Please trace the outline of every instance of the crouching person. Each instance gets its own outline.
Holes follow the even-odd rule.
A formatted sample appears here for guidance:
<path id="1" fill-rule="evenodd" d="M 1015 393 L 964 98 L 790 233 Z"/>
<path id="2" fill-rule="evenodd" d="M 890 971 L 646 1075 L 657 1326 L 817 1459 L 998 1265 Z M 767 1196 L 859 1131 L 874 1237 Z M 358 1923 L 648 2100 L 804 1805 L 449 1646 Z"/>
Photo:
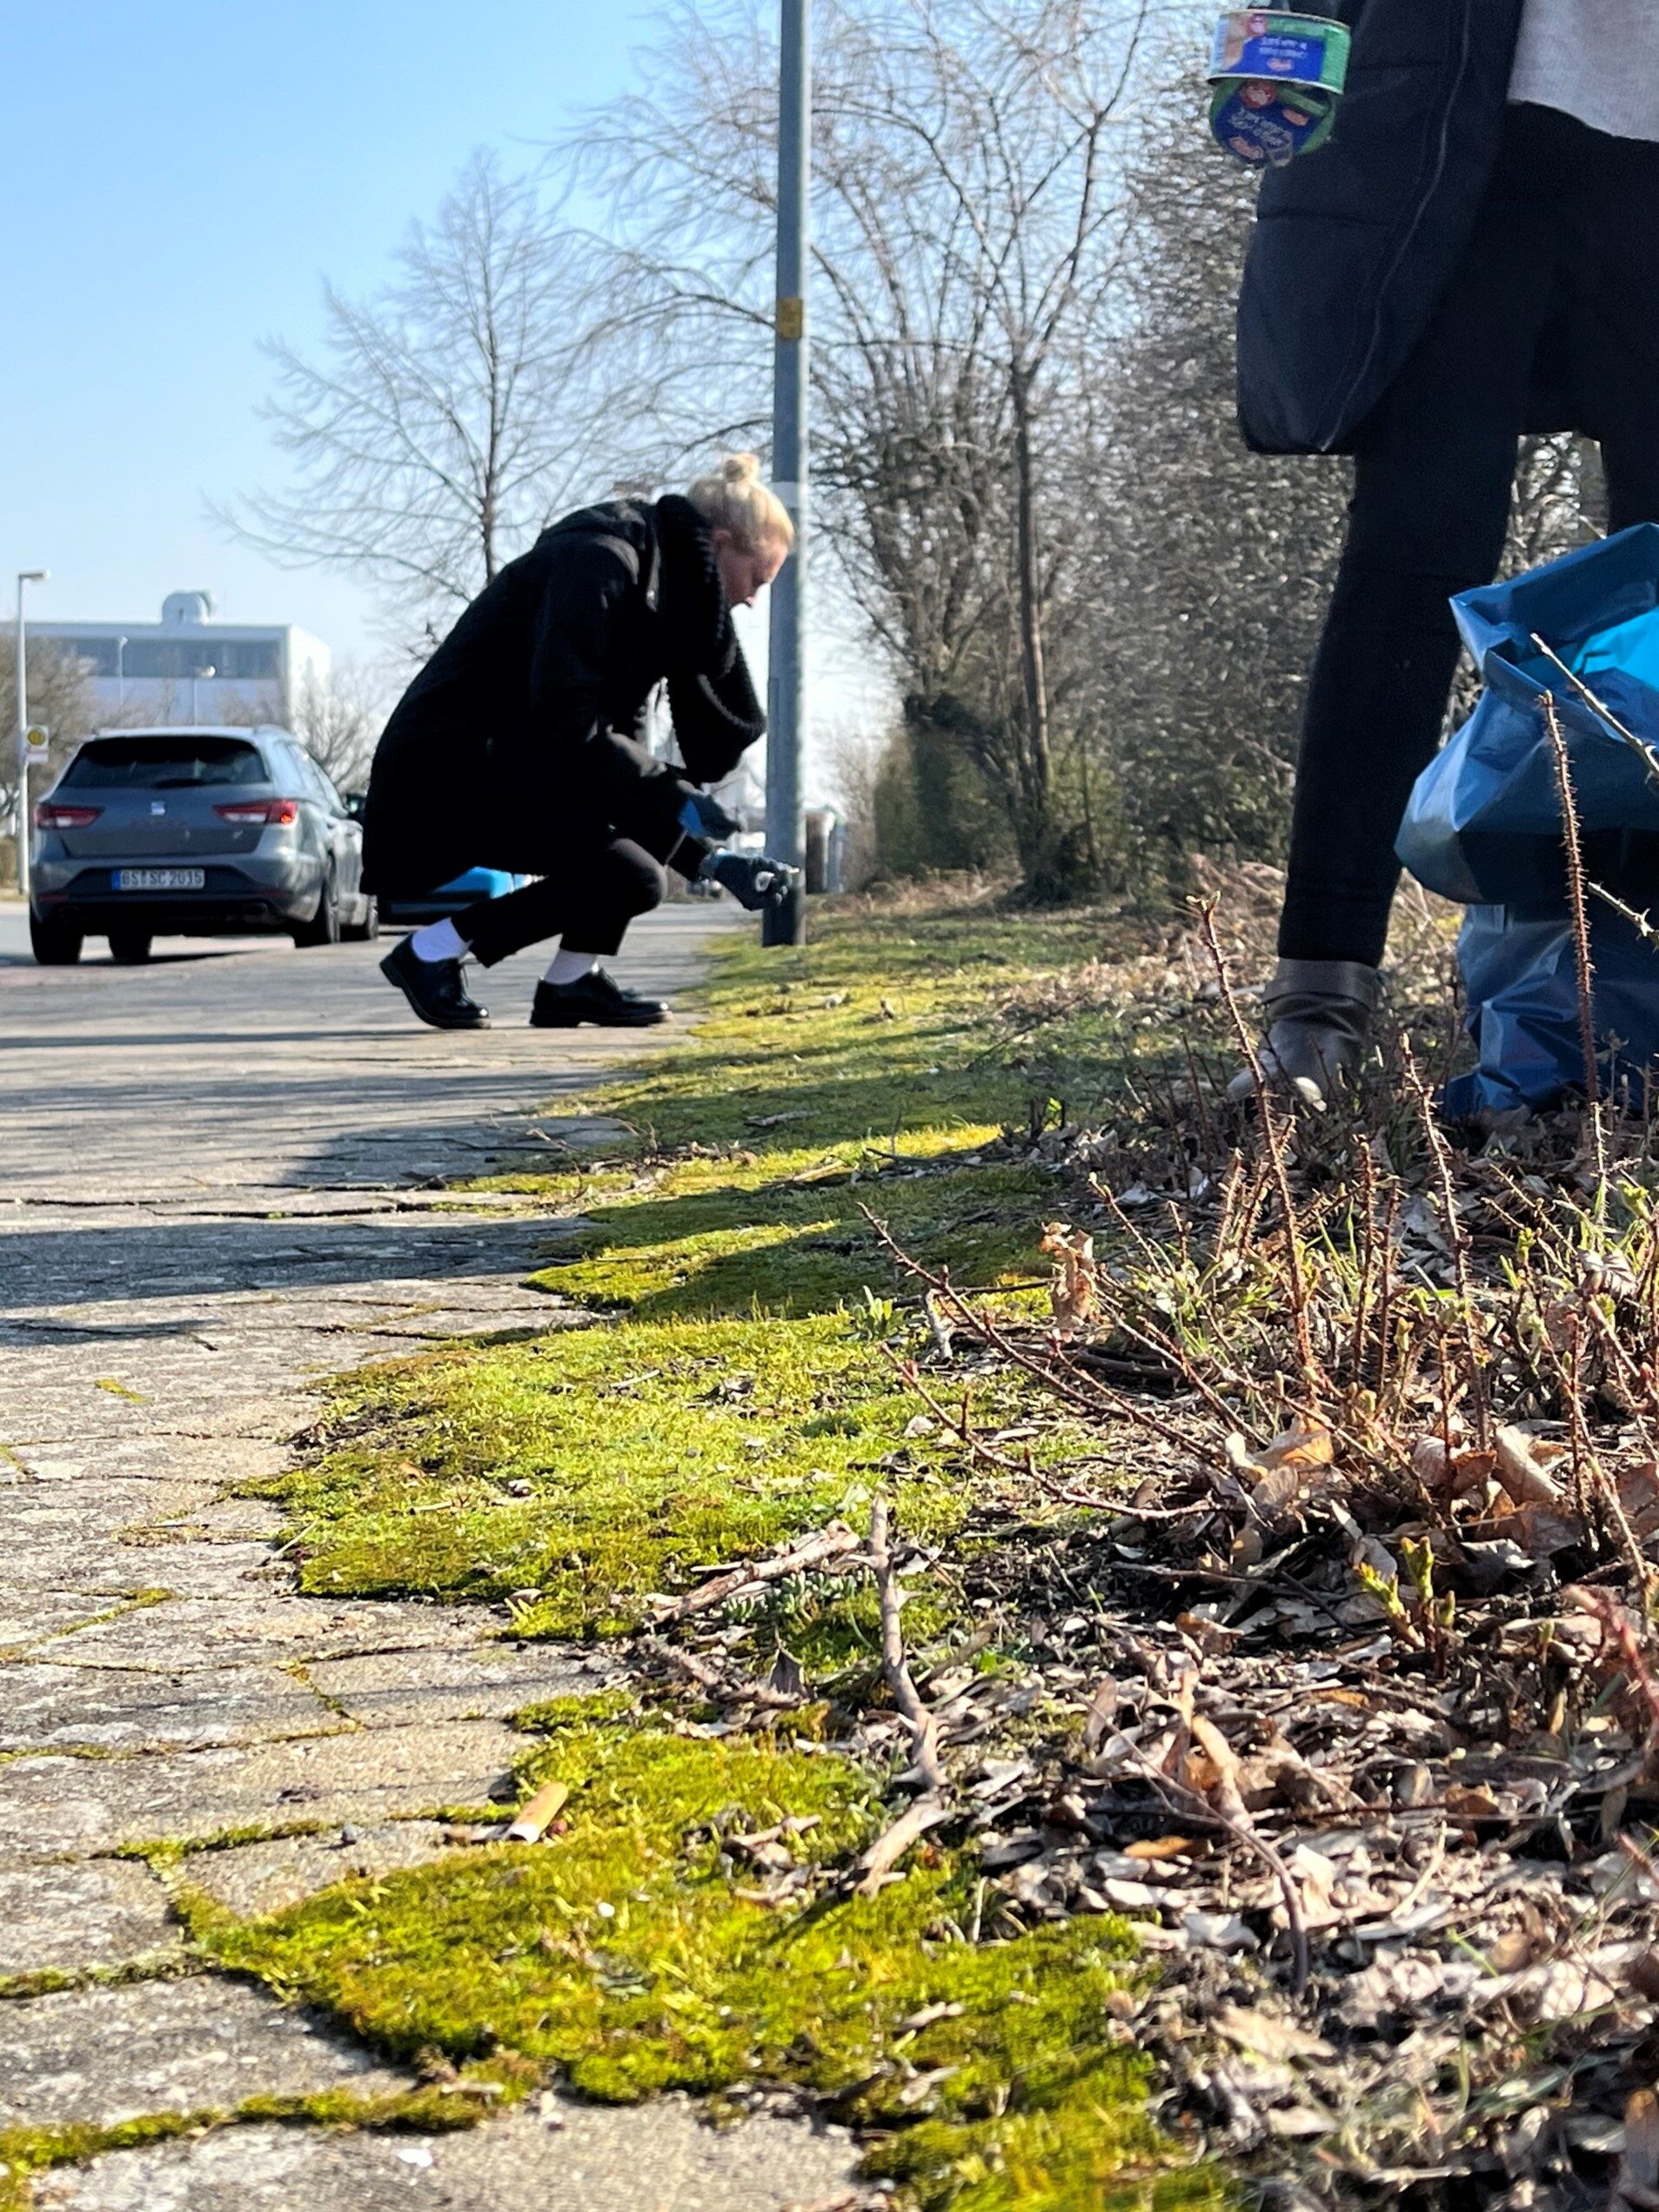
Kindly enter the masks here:
<path id="1" fill-rule="evenodd" d="M 664 1018 L 663 1006 L 621 988 L 597 963 L 619 950 L 629 922 L 665 896 L 666 868 L 715 880 L 750 908 L 782 895 L 789 877 L 780 864 L 728 851 L 719 841 L 739 826 L 699 788 L 726 776 L 766 727 L 732 620 L 780 569 L 794 536 L 788 512 L 760 480 L 753 456 L 734 455 L 680 496 L 597 504 L 555 523 L 472 603 L 395 708 L 375 754 L 365 813 L 365 885 L 385 898 L 418 896 L 472 867 L 491 867 L 540 879 L 413 932 L 381 964 L 420 1019 L 445 1029 L 486 1027 L 488 1012 L 468 994 L 464 962 L 490 965 L 533 943 L 559 940 L 531 1011 L 534 1027 L 646 1026 Z M 652 756 L 642 741 L 651 694 L 665 680 L 683 769 Z"/>

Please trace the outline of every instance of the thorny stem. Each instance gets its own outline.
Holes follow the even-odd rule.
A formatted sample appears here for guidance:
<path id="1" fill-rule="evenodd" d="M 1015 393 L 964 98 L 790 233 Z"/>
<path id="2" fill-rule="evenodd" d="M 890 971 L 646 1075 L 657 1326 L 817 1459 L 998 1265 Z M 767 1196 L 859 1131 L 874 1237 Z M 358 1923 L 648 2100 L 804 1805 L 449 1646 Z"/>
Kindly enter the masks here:
<path id="1" fill-rule="evenodd" d="M 1284 1223 L 1290 1310 L 1304 1381 L 1315 1389 L 1322 1378 L 1314 1350 L 1308 1316 L 1309 1306 L 1299 1220 L 1291 1191 L 1282 1140 L 1261 1059 L 1238 1005 L 1214 928 L 1215 902 L 1207 900 L 1199 906 L 1200 929 L 1217 975 L 1221 995 L 1248 1066 L 1257 1102 L 1263 1136 Z"/>
<path id="2" fill-rule="evenodd" d="M 954 1415 L 926 1385 L 915 1362 L 900 1357 L 889 1344 L 880 1347 L 904 1384 L 920 1397 L 933 1414 L 961 1441 L 971 1454 L 1002 1471 L 1026 1478 L 1055 1500 L 1081 1509 L 1117 1512 L 1119 1506 L 1096 1494 L 1068 1488 L 1044 1474 L 1036 1465 L 1029 1445 L 1022 1459 L 1016 1460 L 995 1450 L 974 1432 L 970 1417 L 968 1392 L 964 1389 L 961 1413 Z"/>
<path id="3" fill-rule="evenodd" d="M 1575 946 L 1580 1036 L 1596 1183 L 1596 1211 L 1599 1217 L 1604 1199 L 1607 1169 L 1605 1142 L 1600 1111 L 1600 1090 L 1594 1024 L 1593 975 L 1581 835 L 1567 750 L 1554 694 L 1543 694 L 1542 707 L 1552 754 L 1563 833 L 1568 901 Z"/>
<path id="4" fill-rule="evenodd" d="M 1133 1399 L 1102 1384 L 1081 1387 L 1073 1378 L 1022 1350 L 1005 1336 L 988 1317 L 969 1304 L 943 1274 L 933 1274 L 898 1243 L 886 1223 L 866 1207 L 860 1209 L 896 1265 L 934 1290 L 980 1339 L 1039 1380 L 1060 1398 L 1091 1412 L 1115 1414 L 1146 1428 L 1185 1457 L 1193 1451 L 1191 1439 Z"/>
<path id="5" fill-rule="evenodd" d="M 1599 899 L 1633 926 L 1644 941 L 1650 944 L 1659 944 L 1659 928 L 1656 928 L 1649 916 L 1637 910 L 1598 883 L 1587 879 L 1584 888 L 1592 895 Z"/>
<path id="6" fill-rule="evenodd" d="M 1641 758 L 1650 778 L 1659 783 L 1659 753 L 1621 721 L 1537 633 L 1531 633 L 1531 642 L 1562 675 L 1575 695 Z"/>
<path id="7" fill-rule="evenodd" d="M 1475 1418 L 1477 1448 L 1489 1449 L 1491 1438 L 1490 1410 L 1475 1326 L 1475 1306 L 1468 1265 L 1468 1240 L 1457 1210 L 1451 1155 L 1408 1042 L 1401 1039 L 1402 1068 L 1418 1105 L 1436 1176 L 1453 1263 L 1466 1363 L 1467 1385 Z"/>

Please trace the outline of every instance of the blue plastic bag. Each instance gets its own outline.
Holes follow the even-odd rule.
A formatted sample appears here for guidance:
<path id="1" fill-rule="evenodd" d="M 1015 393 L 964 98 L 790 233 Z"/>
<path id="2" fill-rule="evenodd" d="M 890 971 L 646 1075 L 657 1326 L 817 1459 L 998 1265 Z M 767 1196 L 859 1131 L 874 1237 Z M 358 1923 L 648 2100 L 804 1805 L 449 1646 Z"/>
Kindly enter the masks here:
<path id="1" fill-rule="evenodd" d="M 1583 840 L 1586 874 L 1642 913 L 1659 904 L 1659 785 L 1638 753 L 1576 698 L 1530 641 L 1535 631 L 1638 737 L 1659 746 L 1659 526 L 1641 525 L 1513 580 L 1456 597 L 1453 611 L 1486 687 L 1475 712 L 1416 781 L 1396 843 L 1400 860 L 1428 888 L 1469 907 L 1457 948 L 1481 1065 L 1448 1087 L 1444 1107 L 1455 1119 L 1518 1107 L 1544 1108 L 1584 1083 L 1558 788 L 1541 701 L 1555 692 Z M 1591 902 L 1595 1035 L 1628 1082 L 1659 1058 L 1659 950 L 1602 902 Z"/>
<path id="2" fill-rule="evenodd" d="M 1459 934 L 1457 954 L 1468 1003 L 1468 1026 L 1480 1054 L 1477 1069 L 1449 1081 L 1442 1093 L 1442 1109 L 1453 1121 L 1473 1121 L 1517 1109 L 1542 1111 L 1583 1086 L 1584 1069 L 1573 929 L 1564 905 L 1471 906 Z M 1609 1091 L 1622 1090 L 1638 1109 L 1659 1058 L 1659 952 L 1631 924 L 1598 902 L 1589 916 L 1595 1025 L 1602 1046 L 1597 1080 Z"/>

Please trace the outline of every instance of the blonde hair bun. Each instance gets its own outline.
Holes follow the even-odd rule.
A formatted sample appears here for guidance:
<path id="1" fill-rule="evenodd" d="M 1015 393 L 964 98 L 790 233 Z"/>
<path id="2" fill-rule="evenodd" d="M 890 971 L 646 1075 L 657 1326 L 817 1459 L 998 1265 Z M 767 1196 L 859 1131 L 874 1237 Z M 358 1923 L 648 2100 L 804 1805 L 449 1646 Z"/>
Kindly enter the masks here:
<path id="1" fill-rule="evenodd" d="M 686 498 L 711 527 L 724 530 L 747 550 L 757 551 L 767 546 L 792 546 L 795 534 L 793 523 L 785 505 L 762 480 L 759 459 L 751 452 L 723 455 L 715 470 L 695 479 L 686 491 Z"/>

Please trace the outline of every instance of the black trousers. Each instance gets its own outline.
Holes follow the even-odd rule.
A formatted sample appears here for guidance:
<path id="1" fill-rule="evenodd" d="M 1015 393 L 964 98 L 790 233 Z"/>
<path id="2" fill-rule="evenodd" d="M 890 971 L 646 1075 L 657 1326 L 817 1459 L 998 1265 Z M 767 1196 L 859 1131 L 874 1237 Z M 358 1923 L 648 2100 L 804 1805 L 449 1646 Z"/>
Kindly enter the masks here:
<path id="1" fill-rule="evenodd" d="M 480 962 L 489 966 L 533 943 L 559 935 L 565 950 L 601 956 L 617 953 L 631 920 L 659 904 L 666 891 L 665 868 L 639 844 L 599 828 L 590 843 L 572 836 L 571 854 L 558 872 L 499 897 L 477 902 L 456 918 L 455 928 Z"/>
<path id="2" fill-rule="evenodd" d="M 1571 385 L 1580 421 L 1602 444 L 1612 531 L 1659 518 L 1659 144 L 1610 137 L 1550 109 L 1509 109 L 1500 161 L 1463 261 L 1418 345 L 1361 435 L 1346 546 L 1310 681 L 1302 730 L 1280 952 L 1288 958 L 1381 961 L 1398 871 L 1393 845 L 1412 785 L 1437 746 L 1459 648 L 1449 596 L 1492 580 L 1502 556 L 1529 393 L 1545 330 L 1569 332 Z"/>

